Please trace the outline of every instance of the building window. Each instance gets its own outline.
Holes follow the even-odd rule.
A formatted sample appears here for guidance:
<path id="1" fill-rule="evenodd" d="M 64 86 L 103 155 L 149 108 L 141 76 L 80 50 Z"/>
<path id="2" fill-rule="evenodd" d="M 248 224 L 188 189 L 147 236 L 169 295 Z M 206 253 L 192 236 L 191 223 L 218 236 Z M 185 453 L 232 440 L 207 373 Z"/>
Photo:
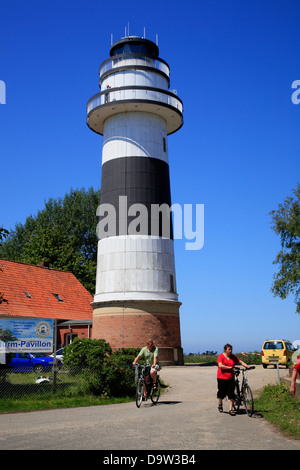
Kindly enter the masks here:
<path id="1" fill-rule="evenodd" d="M 69 333 L 67 334 L 66 335 L 65 340 L 65 344 L 66 346 L 72 343 L 72 342 L 78 335 L 74 333 Z"/>
<path id="2" fill-rule="evenodd" d="M 164 136 L 163 138 L 163 151 L 166 152 L 167 150 L 166 138 Z"/>
<path id="3" fill-rule="evenodd" d="M 175 292 L 174 287 L 174 277 L 171 273 L 170 275 L 170 292 Z"/>
<path id="4" fill-rule="evenodd" d="M 52 293 L 54 294 L 52 294 L 59 302 L 63 302 L 63 300 L 59 295 L 59 294 Z"/>
<path id="5" fill-rule="evenodd" d="M 27 297 L 30 298 L 31 298 L 31 296 L 28 292 L 24 292 Z"/>

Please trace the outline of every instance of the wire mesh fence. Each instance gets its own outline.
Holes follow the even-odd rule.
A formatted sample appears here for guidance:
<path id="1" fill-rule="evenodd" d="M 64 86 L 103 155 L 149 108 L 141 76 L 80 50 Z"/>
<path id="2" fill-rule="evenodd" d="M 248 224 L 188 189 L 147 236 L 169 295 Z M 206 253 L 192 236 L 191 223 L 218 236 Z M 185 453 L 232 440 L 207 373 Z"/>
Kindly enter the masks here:
<path id="1" fill-rule="evenodd" d="M 67 396 L 81 395 L 87 393 L 89 389 L 89 383 L 92 373 L 86 368 L 78 366 L 74 367 L 64 366 L 57 371 L 51 368 L 43 373 L 32 371 L 25 371 L 21 369 L 4 367 L 0 368 L 0 397 L 5 398 L 18 398 L 32 396 L 44 396 L 48 394 L 55 394 L 61 396 Z"/>
<path id="2" fill-rule="evenodd" d="M 27 397 L 38 397 L 37 398 L 50 396 L 71 397 L 89 395 L 106 396 L 115 396 L 132 395 L 135 390 L 134 369 L 130 366 L 115 367 L 111 362 L 108 368 L 91 369 L 85 366 L 76 365 L 76 366 L 63 365 L 54 369 L 52 367 L 41 372 L 19 368 L 12 368 L 2 365 L 0 369 L 0 398 L 11 398 L 15 399 Z"/>
<path id="3" fill-rule="evenodd" d="M 97 340 L 81 339 L 73 342 L 64 353 L 63 359 L 58 359 L 54 368 L 52 357 L 50 361 L 36 362 L 33 354 L 24 358 L 19 354 L 17 358 L 20 362 L 14 361 L 13 354 L 7 354 L 5 364 L 0 364 L 0 398 L 10 398 L 17 399 L 23 397 L 33 398 L 38 397 L 46 398 L 54 395 L 59 397 L 98 396 L 105 398 L 116 397 L 135 396 L 135 383 L 134 370 L 132 363 L 137 354 L 137 349 L 130 348 L 112 351 L 108 343 L 103 340 Z"/>

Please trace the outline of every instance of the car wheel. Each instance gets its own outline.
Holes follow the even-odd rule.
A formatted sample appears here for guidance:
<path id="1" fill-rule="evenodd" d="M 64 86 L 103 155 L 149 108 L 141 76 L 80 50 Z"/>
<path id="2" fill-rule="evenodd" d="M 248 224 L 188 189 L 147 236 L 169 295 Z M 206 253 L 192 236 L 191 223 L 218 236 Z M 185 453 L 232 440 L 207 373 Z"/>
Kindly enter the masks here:
<path id="1" fill-rule="evenodd" d="M 44 367 L 41 365 L 37 365 L 34 367 L 34 371 L 38 373 L 43 373 L 44 371 Z"/>

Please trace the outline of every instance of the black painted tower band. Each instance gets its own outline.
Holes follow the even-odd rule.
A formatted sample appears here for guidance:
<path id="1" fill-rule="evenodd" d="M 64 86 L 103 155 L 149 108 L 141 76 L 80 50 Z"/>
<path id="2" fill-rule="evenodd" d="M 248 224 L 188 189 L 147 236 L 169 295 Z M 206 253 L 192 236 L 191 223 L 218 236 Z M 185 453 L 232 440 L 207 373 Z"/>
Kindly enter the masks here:
<path id="1" fill-rule="evenodd" d="M 127 206 L 126 211 L 135 204 L 139 204 L 143 205 L 148 215 L 148 220 L 147 224 L 140 224 L 139 234 L 144 235 L 151 235 L 166 236 L 167 232 L 163 228 L 169 224 L 169 238 L 173 239 L 170 212 L 166 211 L 168 210 L 157 212 L 157 206 L 167 205 L 170 210 L 171 204 L 169 165 L 165 162 L 156 158 L 133 157 L 127 158 L 120 157 L 110 160 L 104 163 L 102 167 L 101 198 L 101 204 L 111 204 L 115 209 L 117 226 L 116 229 L 116 235 L 124 235 L 124 233 L 120 233 L 119 214 L 120 216 L 120 197 L 126 197 Z M 140 215 L 139 211 L 136 215 L 128 215 L 127 222 L 127 227 L 134 219 Z M 151 220 L 157 214 L 159 214 L 159 222 Z M 159 230 L 156 234 L 156 223 L 159 223 Z M 100 220 L 107 216 L 103 215 Z M 147 225 L 147 231 L 144 230 Z"/>

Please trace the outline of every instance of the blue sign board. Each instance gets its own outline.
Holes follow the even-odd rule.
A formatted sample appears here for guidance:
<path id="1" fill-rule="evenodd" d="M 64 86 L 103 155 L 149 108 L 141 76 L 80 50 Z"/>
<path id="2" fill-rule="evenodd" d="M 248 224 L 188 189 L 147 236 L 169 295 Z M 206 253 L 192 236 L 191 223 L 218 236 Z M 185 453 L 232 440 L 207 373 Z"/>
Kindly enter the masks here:
<path id="1" fill-rule="evenodd" d="M 43 352 L 48 353 L 53 351 L 53 319 L 35 318 L 0 318 L 0 353 L 25 352 Z"/>

